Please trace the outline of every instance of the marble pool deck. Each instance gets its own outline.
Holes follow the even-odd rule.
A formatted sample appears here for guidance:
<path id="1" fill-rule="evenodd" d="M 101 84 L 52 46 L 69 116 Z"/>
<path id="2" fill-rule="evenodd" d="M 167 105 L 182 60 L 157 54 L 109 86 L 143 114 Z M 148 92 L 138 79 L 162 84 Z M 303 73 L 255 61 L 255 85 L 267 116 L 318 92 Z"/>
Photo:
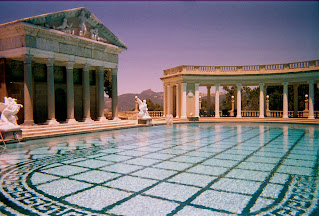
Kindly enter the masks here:
<path id="1" fill-rule="evenodd" d="M 72 124 L 46 125 L 26 126 L 22 126 L 22 140 L 28 140 L 32 139 L 45 138 L 57 136 L 69 135 L 83 133 L 97 132 L 101 131 L 118 129 L 132 127 L 140 127 L 144 125 L 138 125 L 137 120 L 125 120 L 113 121 L 111 120 L 106 122 L 82 123 Z M 224 123 L 222 122 L 233 123 L 231 122 L 237 123 L 241 122 L 248 123 L 275 123 L 298 124 L 306 124 L 319 125 L 319 119 L 315 119 L 311 120 L 306 118 L 290 118 L 286 119 L 278 118 L 268 118 L 246 117 L 241 118 L 231 117 L 214 118 L 210 117 L 200 117 L 198 122 L 215 122 Z M 165 118 L 153 118 L 153 125 L 159 125 L 166 124 Z M 176 118 L 172 121 L 175 123 L 190 123 L 189 119 L 176 119 Z"/>

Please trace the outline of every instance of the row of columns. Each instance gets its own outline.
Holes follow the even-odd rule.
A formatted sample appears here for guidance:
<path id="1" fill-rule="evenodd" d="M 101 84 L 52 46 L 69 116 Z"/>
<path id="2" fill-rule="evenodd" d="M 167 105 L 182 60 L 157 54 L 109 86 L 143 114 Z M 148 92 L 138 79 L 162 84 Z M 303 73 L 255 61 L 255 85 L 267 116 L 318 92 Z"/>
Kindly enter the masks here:
<path id="1" fill-rule="evenodd" d="M 164 88 L 164 106 L 164 116 L 169 114 L 173 114 L 173 86 L 176 85 L 176 118 L 187 118 L 186 113 L 186 96 L 187 83 L 183 83 L 179 84 L 167 84 Z M 265 118 L 265 102 L 265 83 L 259 83 L 260 90 L 259 101 L 259 118 Z M 309 87 L 309 112 L 308 119 L 314 119 L 314 81 L 308 81 Z M 289 118 L 288 111 L 288 82 L 283 82 L 283 118 Z M 220 118 L 220 104 L 219 100 L 220 84 L 216 84 L 215 101 L 215 118 Z M 242 84 L 237 82 L 237 88 L 236 92 L 237 98 L 237 118 L 241 118 L 241 92 Z M 199 83 L 195 83 L 195 117 L 199 117 Z M 294 84 L 294 116 L 297 117 L 298 105 L 298 85 Z M 211 87 L 210 84 L 207 88 L 207 110 L 209 109 L 211 102 L 211 97 L 210 99 L 211 91 Z M 179 102 L 181 98 L 181 104 Z"/>
<path id="2" fill-rule="evenodd" d="M 23 58 L 24 66 L 24 125 L 34 125 L 33 110 L 34 105 L 33 102 L 32 71 L 31 66 L 31 61 L 33 56 L 29 55 L 25 55 Z M 47 61 L 47 85 L 48 107 L 48 117 L 47 124 L 53 125 L 58 123 L 55 118 L 55 104 L 54 71 L 53 69 L 54 65 L 54 59 L 50 57 Z M 74 62 L 70 61 L 65 64 L 66 68 L 67 78 L 66 82 L 67 88 L 67 123 L 71 124 L 77 122 L 74 117 L 74 91 L 73 70 Z M 83 68 L 82 80 L 83 92 L 83 118 L 84 122 L 93 122 L 90 115 L 90 94 L 89 71 L 90 64 L 85 64 Z M 97 86 L 98 90 L 97 94 L 98 96 L 98 121 L 106 121 L 104 114 L 104 66 L 98 66 L 98 82 Z M 112 72 L 112 115 L 114 120 L 118 120 L 118 110 L 117 87 L 117 67 Z"/>

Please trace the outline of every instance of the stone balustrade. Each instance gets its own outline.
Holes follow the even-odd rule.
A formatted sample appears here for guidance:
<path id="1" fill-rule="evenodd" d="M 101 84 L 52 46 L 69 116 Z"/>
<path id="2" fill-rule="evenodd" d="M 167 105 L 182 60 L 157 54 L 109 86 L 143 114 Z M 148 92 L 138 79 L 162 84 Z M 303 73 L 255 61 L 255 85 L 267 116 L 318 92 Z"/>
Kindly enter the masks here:
<path id="1" fill-rule="evenodd" d="M 163 117 L 164 113 L 164 111 L 148 111 L 150 117 L 155 118 L 159 117 Z"/>
<path id="2" fill-rule="evenodd" d="M 230 73 L 230 72 L 237 73 L 251 73 L 253 72 L 268 73 L 273 71 L 285 73 L 290 71 L 293 72 L 300 69 L 309 70 L 319 70 L 319 60 L 314 60 L 312 61 L 308 61 L 298 62 L 279 64 L 257 65 L 232 66 L 205 66 L 187 65 L 183 65 L 168 69 L 164 71 L 164 76 L 168 76 L 180 73 L 197 73 L 202 74 L 209 73 L 207 74 L 217 73 L 221 73 L 225 72 Z"/>

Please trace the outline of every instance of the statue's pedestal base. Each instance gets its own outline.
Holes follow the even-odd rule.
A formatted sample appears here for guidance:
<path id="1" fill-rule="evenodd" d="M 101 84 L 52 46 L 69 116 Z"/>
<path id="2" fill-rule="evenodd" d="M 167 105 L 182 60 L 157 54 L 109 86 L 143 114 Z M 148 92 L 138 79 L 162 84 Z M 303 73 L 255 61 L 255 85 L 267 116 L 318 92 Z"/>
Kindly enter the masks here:
<path id="1" fill-rule="evenodd" d="M 151 125 L 152 123 L 152 119 L 138 119 L 138 124 L 140 124 Z"/>
<path id="2" fill-rule="evenodd" d="M 12 140 L 17 140 L 22 139 L 22 130 L 19 128 L 8 128 L 10 129 L 4 128 L 0 128 L 0 132 L 2 136 L 5 141 Z"/>
<path id="3" fill-rule="evenodd" d="M 199 117 L 188 117 L 188 120 L 191 121 L 199 121 Z"/>

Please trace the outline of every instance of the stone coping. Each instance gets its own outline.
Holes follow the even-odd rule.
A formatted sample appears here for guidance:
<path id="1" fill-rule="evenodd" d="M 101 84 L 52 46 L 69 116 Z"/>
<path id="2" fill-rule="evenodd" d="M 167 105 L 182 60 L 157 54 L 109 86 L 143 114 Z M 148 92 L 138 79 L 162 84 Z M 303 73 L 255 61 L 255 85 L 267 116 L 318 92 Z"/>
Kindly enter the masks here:
<path id="1" fill-rule="evenodd" d="M 56 126 L 46 125 L 38 125 L 30 127 L 21 126 L 23 139 L 19 141 L 31 140 L 45 138 L 63 136 L 78 134 L 99 132 L 109 130 L 114 130 L 127 128 L 134 127 L 142 127 L 156 125 L 161 125 L 166 124 L 165 118 L 156 118 L 152 120 L 152 125 L 144 125 L 138 124 L 137 120 L 113 121 L 109 121 L 105 123 L 96 122 L 92 124 L 81 123 L 73 125 L 64 124 L 60 124 Z M 223 117 L 219 118 L 209 117 L 200 117 L 199 121 L 193 122 L 186 119 L 174 119 L 173 123 L 238 123 L 265 123 L 288 124 L 293 124 L 310 125 L 319 126 L 319 119 L 314 119 L 312 120 L 304 118 L 290 118 L 286 119 L 278 118 L 269 118 L 245 117 L 241 118 L 231 117 Z M 9 140 L 5 142 L 7 143 L 17 142 L 15 141 Z M 77 125 L 86 126 L 77 129 Z M 31 130 L 36 131 L 36 133 L 29 132 Z"/>

